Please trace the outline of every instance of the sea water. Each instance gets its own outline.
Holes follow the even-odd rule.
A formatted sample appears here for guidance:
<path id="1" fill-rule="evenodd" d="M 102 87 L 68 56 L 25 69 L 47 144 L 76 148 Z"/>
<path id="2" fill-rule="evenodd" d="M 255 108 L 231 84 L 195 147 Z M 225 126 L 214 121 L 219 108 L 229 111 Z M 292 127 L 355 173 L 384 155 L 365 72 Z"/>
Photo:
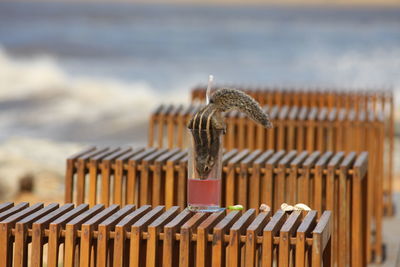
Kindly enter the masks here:
<path id="1" fill-rule="evenodd" d="M 188 101 L 190 88 L 199 83 L 205 83 L 209 74 L 213 74 L 217 83 L 252 85 L 336 86 L 354 88 L 393 86 L 397 90 L 400 86 L 400 8 L 290 7 L 266 6 L 256 7 L 236 6 L 144 5 L 124 3 L 31 2 L 1 1 L 0 6 L 0 132 L 0 142 L 12 136 L 23 136 L 64 142 L 68 141 L 98 144 L 119 144 L 146 143 L 147 121 L 152 110 L 161 103 L 184 103 Z"/>

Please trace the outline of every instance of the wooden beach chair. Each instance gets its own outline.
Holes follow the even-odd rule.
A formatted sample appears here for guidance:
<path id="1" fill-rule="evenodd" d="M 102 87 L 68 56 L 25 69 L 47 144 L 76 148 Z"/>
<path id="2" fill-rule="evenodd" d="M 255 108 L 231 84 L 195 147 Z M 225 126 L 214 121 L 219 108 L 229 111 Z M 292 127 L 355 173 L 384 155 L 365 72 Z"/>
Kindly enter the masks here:
<path id="1" fill-rule="evenodd" d="M 393 215 L 393 198 L 394 142 L 394 98 L 392 90 L 379 89 L 365 89 L 335 88 L 316 88 L 264 87 L 255 88 L 230 85 L 218 85 L 213 88 L 220 88 L 225 87 L 232 88 L 236 88 L 244 91 L 256 99 L 261 105 L 276 106 L 286 106 L 326 108 L 330 111 L 334 109 L 338 110 L 343 109 L 350 110 L 354 110 L 356 117 L 361 112 L 368 114 L 372 113 L 376 117 L 381 117 L 384 124 L 384 133 L 386 145 L 383 154 L 384 170 L 385 174 L 383 182 L 384 206 L 384 214 L 389 215 Z M 191 96 L 193 103 L 204 103 L 206 86 L 198 86 L 192 89 Z"/>
<path id="2" fill-rule="evenodd" d="M 317 210 L 319 215 L 325 210 L 332 210 L 333 226 L 336 230 L 333 235 L 333 253 L 335 261 L 361 261 L 366 262 L 372 260 L 372 253 L 379 255 L 382 244 L 381 228 L 375 226 L 381 219 L 368 208 L 367 196 L 371 179 L 368 173 L 368 156 L 366 152 L 357 153 L 305 151 L 241 150 L 234 149 L 224 153 L 223 160 L 222 193 L 222 206 L 241 204 L 247 209 L 251 208 L 256 210 L 262 203 L 268 204 L 275 213 L 283 202 L 291 204 L 304 203 Z M 72 187 L 75 194 L 67 195 L 65 201 L 80 204 L 77 200 L 88 201 L 91 207 L 99 203 L 109 206 L 116 203 L 122 205 L 131 204 L 140 205 L 164 205 L 168 208 L 176 206 L 186 207 L 187 165 L 187 151 L 178 149 L 132 148 L 123 154 L 124 149 L 106 148 L 95 148 L 68 160 L 70 163 L 68 173 L 73 175 L 66 177 L 66 186 Z M 92 158 L 97 157 L 96 151 L 113 153 L 107 156 L 111 161 L 105 164 L 100 160 L 96 161 L 97 166 L 94 167 Z M 87 193 L 78 197 L 76 187 L 79 179 L 90 181 L 87 187 L 78 191 Z M 89 197 L 96 195 L 92 192 L 97 192 L 97 198 Z M 108 194 L 107 198 L 102 198 L 102 194 Z"/>
<path id="3" fill-rule="evenodd" d="M 224 137 L 224 147 L 229 150 L 236 148 L 241 149 L 277 150 L 318 151 L 323 152 L 330 151 L 359 152 L 368 150 L 370 162 L 369 166 L 370 180 L 367 191 L 368 197 L 369 217 L 372 217 L 377 230 L 377 244 L 381 244 L 382 217 L 384 212 L 384 183 L 389 182 L 384 174 L 384 124 L 383 113 L 359 111 L 333 108 L 331 110 L 327 108 L 287 106 L 264 106 L 264 110 L 269 113 L 274 125 L 273 129 L 266 129 L 250 120 L 237 112 L 229 112 L 226 117 L 227 133 Z M 192 105 L 186 108 L 180 108 L 181 112 L 177 112 L 177 107 L 169 105 L 168 110 L 171 115 L 163 114 L 161 107 L 158 112 L 153 114 L 151 122 L 158 131 L 153 133 L 158 140 L 165 139 L 165 143 L 174 147 L 178 146 L 187 147 L 188 133 L 183 127 L 201 105 Z M 381 257 L 382 248 L 378 247 L 377 258 Z M 160 143 L 149 143 L 150 146 L 161 147 Z M 157 118 L 169 116 L 169 120 L 161 120 Z M 165 132 L 161 129 L 170 129 Z M 165 124 L 161 128 L 159 124 Z"/>
<path id="4" fill-rule="evenodd" d="M 133 205 L 124 206 L 112 205 L 107 208 L 100 204 L 89 208 L 85 203 L 76 207 L 70 203 L 60 206 L 56 203 L 45 206 L 41 203 L 30 206 L 26 203 L 15 204 L 9 202 L 0 204 L 0 251 L 3 258 L 0 262 L 0 266 L 40 266 L 57 267 L 60 263 L 67 267 L 78 266 L 199 266 L 271 266 L 275 265 L 284 266 L 291 264 L 298 266 L 329 266 L 332 262 L 332 236 L 333 228 L 331 211 L 324 211 L 321 215 L 316 211 L 294 211 L 288 214 L 282 211 L 258 213 L 254 210 L 211 213 L 192 213 L 175 206 L 169 208 L 145 205 L 139 208 Z"/>

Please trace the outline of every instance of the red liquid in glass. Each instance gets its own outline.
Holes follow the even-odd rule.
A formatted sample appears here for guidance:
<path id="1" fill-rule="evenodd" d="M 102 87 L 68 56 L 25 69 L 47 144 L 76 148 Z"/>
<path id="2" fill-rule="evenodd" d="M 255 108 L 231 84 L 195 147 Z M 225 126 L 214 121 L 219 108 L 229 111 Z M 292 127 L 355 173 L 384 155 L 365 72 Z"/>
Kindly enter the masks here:
<path id="1" fill-rule="evenodd" d="M 220 204 L 221 180 L 211 179 L 204 180 L 194 179 L 188 179 L 188 204 L 195 206 L 219 206 Z"/>

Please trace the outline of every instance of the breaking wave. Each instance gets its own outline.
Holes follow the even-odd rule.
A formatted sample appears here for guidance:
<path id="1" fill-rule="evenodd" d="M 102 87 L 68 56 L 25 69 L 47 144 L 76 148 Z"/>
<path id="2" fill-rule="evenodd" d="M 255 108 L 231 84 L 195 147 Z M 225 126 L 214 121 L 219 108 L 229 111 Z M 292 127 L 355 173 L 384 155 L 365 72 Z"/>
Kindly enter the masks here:
<path id="1" fill-rule="evenodd" d="M 2 130 L 0 138 L 4 139 L 11 135 L 21 135 L 69 141 L 87 141 L 111 143 L 121 141 L 133 141 L 135 132 L 139 135 L 138 128 L 146 127 L 146 123 L 151 111 L 161 102 L 167 102 L 172 103 L 187 100 L 188 95 L 179 90 L 158 92 L 144 82 L 123 82 L 110 78 L 68 75 L 53 58 L 43 56 L 27 59 L 14 59 L 0 49 L 0 126 Z M 122 140 L 109 140 L 113 136 Z M 140 129 L 142 136 L 144 130 Z"/>

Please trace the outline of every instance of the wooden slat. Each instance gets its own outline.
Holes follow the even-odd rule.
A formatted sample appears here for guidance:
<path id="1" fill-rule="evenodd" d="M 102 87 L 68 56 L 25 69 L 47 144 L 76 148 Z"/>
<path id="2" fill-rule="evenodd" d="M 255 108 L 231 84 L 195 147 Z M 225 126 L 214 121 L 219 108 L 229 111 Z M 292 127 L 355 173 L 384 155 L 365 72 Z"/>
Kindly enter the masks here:
<path id="1" fill-rule="evenodd" d="M 308 151 L 304 151 L 300 153 L 290 162 L 290 173 L 286 182 L 286 202 L 292 204 L 299 203 L 298 198 L 298 190 L 297 186 L 298 182 L 298 171 L 301 165 L 306 159 L 308 155 Z"/>
<path id="2" fill-rule="evenodd" d="M 331 157 L 333 153 L 329 151 L 324 153 L 315 165 L 314 184 L 314 190 L 313 203 L 312 208 L 318 211 L 319 214 L 323 213 L 322 212 L 322 207 L 323 185 L 323 170 Z"/>
<path id="3" fill-rule="evenodd" d="M 177 184 L 177 205 L 181 207 L 185 207 L 187 202 L 186 200 L 187 180 L 187 173 L 188 155 L 184 156 L 179 162 L 179 166 Z"/>
<path id="4" fill-rule="evenodd" d="M 286 151 L 282 150 L 277 152 L 266 162 L 265 167 L 265 173 L 261 180 L 261 203 L 263 203 L 269 206 L 274 210 L 278 209 L 274 206 L 278 205 L 274 202 L 275 195 L 274 197 L 275 191 L 274 190 L 275 186 L 274 179 L 274 169 L 275 167 L 281 159 L 281 158 L 285 156 L 285 152 Z"/>
<path id="5" fill-rule="evenodd" d="M 10 202 L 7 202 L 0 204 L 0 214 L 5 211 L 13 207 L 14 205 L 14 203 Z"/>
<path id="6" fill-rule="evenodd" d="M 245 257 L 246 261 L 246 265 L 250 266 L 254 266 L 258 265 L 258 259 L 257 255 L 258 251 L 257 246 L 257 238 L 260 234 L 262 230 L 266 225 L 269 221 L 270 217 L 270 213 L 269 211 L 267 212 L 261 212 L 249 226 L 246 231 Z"/>
<path id="7" fill-rule="evenodd" d="M 191 212 L 185 209 L 170 222 L 164 226 L 164 234 L 163 249 L 163 253 L 162 266 L 169 267 L 178 266 L 179 262 L 179 257 L 178 250 L 179 252 L 179 247 L 176 243 L 175 237 L 175 233 L 179 231 L 180 226 L 184 224 L 191 214 Z"/>
<path id="8" fill-rule="evenodd" d="M 88 171 L 86 168 L 87 161 L 91 158 L 102 153 L 106 152 L 110 149 L 108 148 L 99 148 L 87 154 L 85 154 L 77 158 L 77 167 L 76 165 L 77 171 L 76 193 L 76 204 L 79 205 L 85 202 L 86 177 L 86 173 L 87 175 Z M 67 202 L 71 202 L 73 201 L 69 201 Z"/>
<path id="9" fill-rule="evenodd" d="M 66 203 L 74 202 L 73 201 L 73 193 L 74 181 L 73 181 L 75 165 L 76 160 L 83 155 L 84 155 L 91 152 L 96 149 L 96 148 L 92 146 L 87 148 L 82 151 L 67 158 L 66 168 L 65 183 L 65 195 L 64 199 Z"/>
<path id="10" fill-rule="evenodd" d="M 330 250 L 329 246 L 331 241 L 331 232 L 332 230 L 330 217 L 332 212 L 326 210 L 322 215 L 316 227 L 312 233 L 313 235 L 313 240 L 312 263 L 312 267 L 322 266 L 322 264 L 327 265 L 331 265 Z M 323 258 L 323 250 L 328 246 L 326 253 L 328 254 L 326 258 Z"/>
<path id="11" fill-rule="evenodd" d="M 276 176 L 275 175 L 274 192 L 274 209 L 277 210 L 279 209 L 280 205 L 286 201 L 286 181 L 288 176 L 286 173 L 286 168 L 290 167 L 290 162 L 296 157 L 297 153 L 297 151 L 293 150 L 288 153 L 278 162 L 278 166 L 277 166 L 279 170 Z M 295 203 L 291 203 L 289 204 L 293 204 Z"/>
<path id="12" fill-rule="evenodd" d="M 238 182 L 238 203 L 239 203 L 246 209 L 247 209 L 249 205 L 247 204 L 251 201 L 249 199 L 251 195 L 249 194 L 250 190 L 250 187 L 255 185 L 252 183 L 250 183 L 249 178 L 250 174 L 249 174 L 248 170 L 254 160 L 260 155 L 261 151 L 259 150 L 255 150 L 240 162 L 240 172 Z"/>
<path id="13" fill-rule="evenodd" d="M 180 208 L 177 206 L 173 206 L 148 226 L 147 250 L 146 253 L 146 266 L 150 267 L 151 266 L 160 266 L 162 259 L 162 255 L 160 255 L 160 251 L 162 247 L 159 243 L 159 235 L 162 231 L 164 226 L 174 218 L 179 212 Z"/>
<path id="14" fill-rule="evenodd" d="M 151 205 L 152 203 L 152 190 L 153 176 L 150 170 L 150 166 L 156 159 L 157 158 L 167 152 L 167 149 L 160 149 L 149 155 L 142 160 L 140 173 L 141 177 L 139 184 L 139 205 L 147 205 L 147 204 Z"/>
<path id="15" fill-rule="evenodd" d="M 210 233 L 211 229 L 223 219 L 225 215 L 225 210 L 220 212 L 212 213 L 209 217 L 202 222 L 197 228 L 197 232 L 196 255 L 196 266 L 200 267 L 211 266 L 211 246 L 208 241 L 208 236 Z"/>
<path id="16" fill-rule="evenodd" d="M 147 226 L 153 222 L 164 210 L 164 206 L 157 206 L 152 210 L 141 218 L 131 226 L 130 237 L 130 259 L 129 266 L 144 266 L 146 261 L 146 257 L 144 244 L 143 244 L 141 235 L 143 231 L 147 230 Z"/>
<path id="17" fill-rule="evenodd" d="M 281 266 L 288 267 L 290 262 L 290 246 L 291 248 L 290 241 L 292 236 L 294 236 L 297 229 L 301 222 L 301 212 L 299 211 L 295 211 L 291 213 L 291 214 L 283 225 L 280 231 L 279 240 L 279 265 Z"/>
<path id="18" fill-rule="evenodd" d="M 243 150 L 234 157 L 228 161 L 226 174 L 225 195 L 225 205 L 229 206 L 230 205 L 234 205 L 236 200 L 237 190 L 236 185 L 235 187 L 236 181 L 236 168 L 238 163 L 249 154 L 249 150 Z"/>
<path id="19" fill-rule="evenodd" d="M 278 210 L 271 219 L 269 223 L 267 224 L 263 230 L 263 237 L 262 248 L 263 252 L 262 256 L 261 261 L 263 267 L 271 266 L 273 265 L 274 255 L 274 237 L 279 233 L 280 229 L 284 223 L 286 218 L 285 212 L 281 211 L 283 210 Z"/>
<path id="20" fill-rule="evenodd" d="M 356 154 L 352 152 L 347 155 L 343 160 L 340 166 L 339 185 L 339 198 L 340 200 L 338 216 L 338 245 L 339 249 L 338 254 L 338 264 L 349 264 L 350 260 L 349 254 L 347 252 L 350 248 L 350 230 L 349 232 L 350 224 L 350 182 L 347 178 L 347 171 L 350 166 L 354 161 L 356 157 Z"/>
<path id="21" fill-rule="evenodd" d="M 0 266 L 11 266 L 12 262 L 13 248 L 12 243 L 10 243 L 11 235 L 11 231 L 14 226 L 16 222 L 27 216 L 34 213 L 42 208 L 43 208 L 43 203 L 38 203 L 34 205 L 25 209 L 23 209 L 16 213 L 0 221 L 0 254 L 4 258 L 0 262 Z M 26 207 L 26 205 L 21 205 L 21 207 Z"/>
<path id="22" fill-rule="evenodd" d="M 124 204 L 123 203 L 123 165 L 120 159 L 122 156 L 126 155 L 133 150 L 132 149 L 131 147 L 125 147 L 116 153 L 112 155 L 112 157 L 108 159 L 112 162 L 110 163 L 115 165 L 114 172 L 113 198 L 113 202 L 112 203 L 120 205 Z"/>
<path id="23" fill-rule="evenodd" d="M 296 246 L 295 248 L 296 250 L 295 265 L 301 267 L 307 266 L 306 264 L 308 263 L 310 258 L 307 251 L 306 243 L 306 239 L 309 237 L 316 224 L 317 212 L 315 211 L 310 211 L 304 218 L 302 222 L 298 228 L 296 234 Z"/>
<path id="24" fill-rule="evenodd" d="M 154 206 L 159 205 L 165 203 L 165 198 L 164 196 L 168 193 L 162 189 L 166 188 L 164 187 L 165 183 L 164 181 L 165 179 L 165 175 L 163 171 L 163 166 L 165 166 L 168 159 L 172 157 L 179 152 L 179 148 L 175 148 L 162 155 L 155 159 L 153 166 L 152 197 L 152 205 Z"/>
<path id="25" fill-rule="evenodd" d="M 110 236 L 110 232 L 114 230 L 117 223 L 123 218 L 127 215 L 135 210 L 135 205 L 126 205 L 121 209 L 117 212 L 112 215 L 98 225 L 97 249 L 96 266 L 102 267 L 109 266 L 113 261 L 113 246 L 109 246 Z"/>
<path id="26" fill-rule="evenodd" d="M 42 209 L 40 209 L 33 213 L 17 221 L 15 225 L 14 238 L 14 266 L 28 266 L 28 229 L 32 227 L 33 221 L 37 220 L 51 212 L 57 209 L 59 205 L 56 203 L 52 203 Z"/>
<path id="27" fill-rule="evenodd" d="M 70 211 L 74 208 L 73 204 L 69 203 L 64 205 L 58 209 L 52 212 L 41 218 L 33 223 L 32 228 L 32 246 L 31 267 L 38 267 L 43 265 L 43 247 L 45 243 L 45 229 L 48 229 L 50 222 L 56 219 Z"/>
<path id="28" fill-rule="evenodd" d="M 126 188 L 127 194 L 127 204 L 130 204 L 139 203 L 139 199 L 138 195 L 139 195 L 137 174 L 138 170 L 139 162 L 149 155 L 150 154 L 155 152 L 157 148 L 149 148 L 135 155 L 131 158 L 130 157 L 128 161 L 127 180 L 127 184 Z"/>
<path id="29" fill-rule="evenodd" d="M 47 265 L 50 267 L 54 267 L 58 266 L 59 249 L 61 233 L 61 230 L 63 230 L 67 222 L 71 219 L 79 215 L 88 210 L 89 206 L 88 204 L 82 204 L 63 215 L 50 223 L 49 227 L 48 242 L 48 252 Z"/>
<path id="30" fill-rule="evenodd" d="M 262 192 L 264 189 L 266 185 L 265 186 L 262 182 L 261 184 L 263 174 L 261 173 L 261 169 L 264 165 L 267 160 L 273 155 L 273 150 L 268 150 L 257 157 L 257 158 L 253 163 L 252 168 L 252 172 L 250 177 L 251 181 L 251 183 L 249 187 L 249 208 L 255 209 L 257 210 L 261 202 L 261 198 Z"/>
<path id="31" fill-rule="evenodd" d="M 178 153 L 172 157 L 167 160 L 166 165 L 165 189 L 165 202 L 166 208 L 168 208 L 172 207 L 177 200 L 176 193 L 177 189 L 177 185 L 175 177 L 175 164 L 187 154 L 187 150 L 185 150 Z"/>
<path id="32" fill-rule="evenodd" d="M 329 162 L 327 166 L 328 170 L 326 178 L 326 204 L 325 209 L 333 211 L 332 216 L 333 221 L 332 226 L 334 232 L 337 232 L 338 227 L 338 223 L 336 219 L 339 213 L 339 207 L 341 200 L 338 198 L 337 193 L 339 190 L 339 182 L 336 173 L 340 164 L 344 157 L 344 152 L 337 152 Z M 338 240 L 337 235 L 333 235 L 332 240 L 332 255 L 335 260 L 334 260 L 333 264 L 337 264 L 336 260 L 339 248 L 338 245 Z"/>
<path id="33" fill-rule="evenodd" d="M 66 224 L 65 233 L 65 243 L 64 266 L 71 267 L 75 265 L 75 261 L 77 260 L 75 251 L 76 247 L 75 247 L 77 239 L 77 232 L 80 228 L 82 224 L 88 219 L 102 211 L 104 209 L 104 205 L 98 204 L 73 219 Z"/>
<path id="34" fill-rule="evenodd" d="M 103 153 L 98 154 L 95 156 L 90 158 L 89 161 L 89 204 L 92 208 L 97 202 L 97 186 L 98 182 L 97 180 L 99 171 L 99 163 L 105 158 L 111 154 L 112 154 L 120 150 L 119 148 L 115 148 L 113 149 L 104 151 Z M 106 185 L 103 185 L 102 189 L 107 190 L 103 187 Z M 102 173 L 102 178 L 104 175 L 104 173 Z"/>
<path id="35" fill-rule="evenodd" d="M 194 252 L 196 251 L 191 241 L 193 233 L 196 233 L 196 229 L 198 225 L 206 219 L 209 214 L 207 213 L 195 213 L 186 223 L 182 225 L 180 233 L 179 260 L 179 267 L 185 267 L 194 266 Z"/>
<path id="36" fill-rule="evenodd" d="M 139 220 L 144 215 L 151 210 L 151 206 L 145 205 L 125 216 L 115 227 L 114 247 L 113 264 L 115 266 L 125 266 L 129 263 L 127 255 L 129 255 L 127 244 L 126 246 L 128 232 L 127 232 L 130 226 Z"/>
<path id="37" fill-rule="evenodd" d="M 245 233 L 246 229 L 250 224 L 255 217 L 255 210 L 253 209 L 249 209 L 236 221 L 230 229 L 229 238 L 229 244 L 228 249 L 229 253 L 228 262 L 228 266 L 232 267 L 235 266 L 239 266 L 241 262 L 241 251 L 240 236 Z"/>
<path id="38" fill-rule="evenodd" d="M 224 237 L 227 232 L 231 226 L 232 225 L 239 219 L 241 213 L 238 211 L 232 211 L 214 227 L 213 231 L 212 252 L 212 265 L 215 266 L 225 266 L 225 242 Z"/>
<path id="39" fill-rule="evenodd" d="M 91 262 L 91 252 L 93 244 L 92 245 L 93 237 L 93 231 L 98 230 L 98 224 L 119 210 L 119 205 L 113 204 L 99 213 L 82 224 L 81 228 L 80 245 L 80 266 L 82 267 L 86 266 L 90 266 Z M 93 257 L 94 261 L 91 263 L 97 266 L 96 261 L 96 257 Z M 97 249 L 95 247 L 94 251 Z"/>
<path id="40" fill-rule="evenodd" d="M 11 207 L 8 209 L 4 209 L 0 214 L 0 221 L 28 207 L 29 205 L 30 204 L 26 202 L 22 202 L 15 206 Z M 6 205 L 4 206 L 8 206 L 10 205 Z"/>

